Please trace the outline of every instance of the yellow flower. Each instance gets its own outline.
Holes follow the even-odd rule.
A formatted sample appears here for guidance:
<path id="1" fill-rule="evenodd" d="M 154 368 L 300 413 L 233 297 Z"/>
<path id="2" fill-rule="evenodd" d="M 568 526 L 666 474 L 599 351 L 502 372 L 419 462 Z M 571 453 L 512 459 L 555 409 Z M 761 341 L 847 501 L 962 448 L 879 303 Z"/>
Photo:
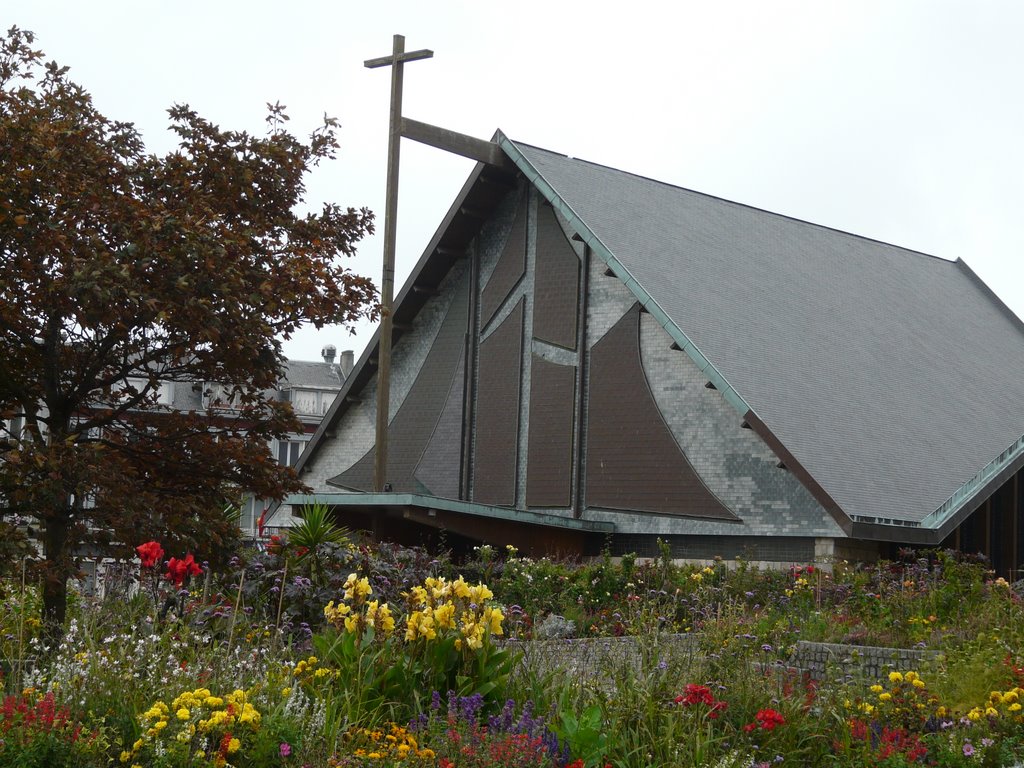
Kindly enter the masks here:
<path id="1" fill-rule="evenodd" d="M 1015 702 L 1008 707 L 1008 711 L 1013 712 L 1018 712 L 1022 710 L 1022 706 L 1019 702 Z"/>
<path id="2" fill-rule="evenodd" d="M 484 610 L 483 618 L 483 622 L 489 625 L 491 634 L 498 635 L 503 635 L 502 624 L 504 616 L 500 609 L 496 608 L 488 608 Z"/>
<path id="3" fill-rule="evenodd" d="M 913 671 L 909 671 L 905 673 L 904 678 L 907 682 L 913 683 L 916 680 L 920 678 L 917 673 Z"/>
<path id="4" fill-rule="evenodd" d="M 894 671 L 889 674 L 889 678 L 890 682 L 897 683 L 902 682 L 904 679 L 903 675 L 898 671 Z"/>
<path id="5" fill-rule="evenodd" d="M 876 684 L 875 684 L 870 687 L 870 691 L 874 693 L 880 693 L 884 690 L 882 685 Z"/>
<path id="6" fill-rule="evenodd" d="M 119 758 L 120 763 L 127 763 L 131 757 L 131 753 L 127 751 L 121 751 Z"/>
<path id="7" fill-rule="evenodd" d="M 493 594 L 486 585 L 479 583 L 470 589 L 470 600 L 474 603 L 481 604 L 485 601 L 493 597 Z"/>
<path id="8" fill-rule="evenodd" d="M 968 719 L 972 721 L 976 722 L 980 720 L 982 716 L 982 711 L 978 708 L 973 708 L 967 715 Z"/>
<path id="9" fill-rule="evenodd" d="M 433 620 L 439 628 L 453 629 L 455 626 L 455 605 L 449 602 L 434 609 L 433 614 Z"/>
<path id="10" fill-rule="evenodd" d="M 366 577 L 358 578 L 356 573 L 351 573 L 346 580 L 343 586 L 345 593 L 345 598 L 353 601 L 358 604 L 362 603 L 372 590 Z"/>
<path id="11" fill-rule="evenodd" d="M 882 692 L 884 693 L 879 694 L 879 700 L 884 701 L 889 701 L 893 698 L 891 694 L 887 692 Z"/>
<path id="12" fill-rule="evenodd" d="M 696 582 L 701 582 L 703 578 L 702 574 L 698 572 L 694 572 L 696 573 L 691 574 L 690 579 Z"/>
<path id="13" fill-rule="evenodd" d="M 461 575 L 460 575 L 456 581 L 452 582 L 451 589 L 457 598 L 466 598 L 470 597 L 470 586 L 466 583 Z"/>
<path id="14" fill-rule="evenodd" d="M 233 754 L 239 750 L 241 745 L 239 738 L 231 738 L 228 743 L 227 750 L 228 754 Z"/>
<path id="15" fill-rule="evenodd" d="M 343 602 L 335 607 L 335 602 L 332 600 L 324 607 L 323 612 L 326 619 L 331 623 L 336 625 L 351 611 L 351 607 Z"/>
<path id="16" fill-rule="evenodd" d="M 988 706 L 985 711 L 985 715 L 988 717 L 998 717 L 998 712 L 994 707 Z"/>
<path id="17" fill-rule="evenodd" d="M 281 692 L 282 698 L 286 698 L 290 696 L 292 690 L 291 687 L 284 687 Z"/>
<path id="18" fill-rule="evenodd" d="M 914 687 L 920 689 L 926 687 L 925 682 L 919 678 L 912 681 Z"/>
<path id="19" fill-rule="evenodd" d="M 180 720 L 184 721 L 189 719 L 191 715 L 189 709 L 182 707 L 176 713 L 176 717 Z"/>

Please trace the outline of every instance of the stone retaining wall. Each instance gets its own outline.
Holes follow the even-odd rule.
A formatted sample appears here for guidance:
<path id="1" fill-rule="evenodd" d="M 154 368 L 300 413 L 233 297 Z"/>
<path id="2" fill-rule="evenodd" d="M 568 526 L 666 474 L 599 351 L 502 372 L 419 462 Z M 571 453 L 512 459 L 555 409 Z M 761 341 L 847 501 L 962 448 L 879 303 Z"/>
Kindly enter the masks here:
<path id="1" fill-rule="evenodd" d="M 660 663 L 686 662 L 686 657 L 700 654 L 699 635 L 660 635 L 655 642 L 649 640 L 639 645 L 633 637 L 582 639 L 565 639 L 527 642 L 511 641 L 506 645 L 523 653 L 523 665 L 544 670 L 562 669 L 584 682 L 601 684 L 614 682 L 606 679 L 610 673 L 616 676 L 635 675 L 654 668 Z M 793 654 L 785 664 L 788 668 L 806 673 L 818 681 L 828 674 L 848 675 L 872 679 L 882 679 L 891 671 L 917 670 L 922 664 L 935 656 L 936 652 L 922 649 L 905 649 L 798 641 Z"/>
<path id="2" fill-rule="evenodd" d="M 852 674 L 875 679 L 884 678 L 891 671 L 917 670 L 923 662 L 933 659 L 937 651 L 919 649 L 905 649 L 798 641 L 792 665 L 809 673 L 814 679 L 822 679 L 830 669 L 840 674 Z"/>

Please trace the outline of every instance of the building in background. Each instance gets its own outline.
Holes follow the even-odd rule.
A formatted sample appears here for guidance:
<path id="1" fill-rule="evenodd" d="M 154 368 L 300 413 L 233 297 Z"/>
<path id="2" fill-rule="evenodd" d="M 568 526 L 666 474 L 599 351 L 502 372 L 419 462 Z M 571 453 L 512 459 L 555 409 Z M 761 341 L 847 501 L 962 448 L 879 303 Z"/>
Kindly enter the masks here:
<path id="1" fill-rule="evenodd" d="M 269 448 L 271 454 L 278 462 L 287 466 L 295 466 L 303 450 L 332 404 L 353 367 L 354 357 L 352 350 L 344 350 L 336 363 L 337 351 L 335 345 L 326 345 L 322 351 L 322 361 L 287 360 L 285 375 L 274 391 L 278 399 L 290 402 L 296 415 L 303 425 L 303 432 L 290 435 L 285 439 L 273 441 Z M 215 410 L 221 415 L 231 411 L 230 401 L 219 385 L 208 382 L 164 382 L 160 387 L 156 403 L 171 409 L 201 413 Z M 245 495 L 242 505 L 240 522 L 244 534 L 250 536 L 256 533 L 256 521 L 267 503 Z M 0 452 L 20 436 L 25 426 L 23 417 L 16 415 L 0 421 Z M 128 384 L 142 388 L 146 382 L 129 379 Z M 276 521 L 276 525 L 289 525 L 289 520 L 283 516 Z"/>
<path id="2" fill-rule="evenodd" d="M 277 389 L 279 399 L 290 402 L 296 415 L 303 425 L 303 433 L 290 435 L 284 440 L 276 440 L 269 448 L 279 464 L 295 467 L 304 449 L 331 406 L 353 368 L 355 354 L 350 350 L 342 351 L 339 362 L 335 362 L 337 351 L 335 345 L 326 345 L 322 351 L 322 361 L 287 360 L 286 372 Z M 245 535 L 252 536 L 257 533 L 257 523 L 262 512 L 271 503 L 248 496 L 242 504 L 240 525 Z M 274 527 L 284 527 L 290 525 L 292 520 L 283 514 L 274 521 Z M 212 392 L 204 392 L 204 407 L 209 407 L 214 398 Z"/>

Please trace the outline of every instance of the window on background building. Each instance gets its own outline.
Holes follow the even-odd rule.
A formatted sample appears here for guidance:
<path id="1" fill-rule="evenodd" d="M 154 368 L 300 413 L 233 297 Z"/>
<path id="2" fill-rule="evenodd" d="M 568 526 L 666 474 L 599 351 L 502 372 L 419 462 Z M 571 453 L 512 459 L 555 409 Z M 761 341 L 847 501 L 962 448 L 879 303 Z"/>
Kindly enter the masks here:
<path id="1" fill-rule="evenodd" d="M 321 390 L 291 389 L 286 391 L 286 399 L 291 402 L 296 414 L 308 416 L 322 416 L 326 414 L 332 403 L 337 393 L 337 391 Z"/>
<path id="2" fill-rule="evenodd" d="M 259 515 L 259 511 L 257 512 L 258 500 L 251 496 L 246 496 L 241 503 L 240 512 L 239 526 L 244 532 L 253 531 L 256 525 L 256 521 Z M 258 506 L 260 511 L 262 511 L 262 506 Z"/>
<path id="3" fill-rule="evenodd" d="M 24 429 L 24 416 L 18 415 L 11 418 L 0 420 L 0 440 L 6 440 L 15 441 L 20 440 Z"/>
<path id="4" fill-rule="evenodd" d="M 285 441 L 278 441 L 277 448 L 277 458 L 279 463 L 285 466 L 293 466 L 296 464 L 300 454 L 305 445 L 305 440 L 287 440 Z"/>
<path id="5" fill-rule="evenodd" d="M 156 395 L 156 402 L 161 405 L 167 405 L 169 406 L 173 404 L 173 382 L 160 382 L 154 391 Z M 138 391 L 144 390 L 148 385 L 148 381 L 144 379 L 131 377 L 126 380 L 127 384 Z"/>

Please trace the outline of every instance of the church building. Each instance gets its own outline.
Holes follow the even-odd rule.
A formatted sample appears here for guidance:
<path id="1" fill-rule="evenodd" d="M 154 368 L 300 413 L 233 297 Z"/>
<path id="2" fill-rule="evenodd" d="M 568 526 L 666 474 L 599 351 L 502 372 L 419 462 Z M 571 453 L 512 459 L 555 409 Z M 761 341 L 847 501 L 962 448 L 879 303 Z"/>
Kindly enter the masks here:
<path id="1" fill-rule="evenodd" d="M 342 525 L 408 543 L 443 535 L 448 546 L 513 544 L 526 554 L 657 553 L 660 538 L 678 559 L 742 558 L 781 563 L 886 557 L 900 547 L 948 547 L 987 554 L 1000 574 L 1015 578 L 1024 556 L 1024 325 L 967 266 L 728 201 L 509 140 L 497 133 L 506 164 L 477 165 L 396 299 L 385 492 L 373 493 L 378 337 L 370 342 L 296 466 L 313 493 L 286 499 L 293 511 L 312 501 L 330 505 Z"/>

